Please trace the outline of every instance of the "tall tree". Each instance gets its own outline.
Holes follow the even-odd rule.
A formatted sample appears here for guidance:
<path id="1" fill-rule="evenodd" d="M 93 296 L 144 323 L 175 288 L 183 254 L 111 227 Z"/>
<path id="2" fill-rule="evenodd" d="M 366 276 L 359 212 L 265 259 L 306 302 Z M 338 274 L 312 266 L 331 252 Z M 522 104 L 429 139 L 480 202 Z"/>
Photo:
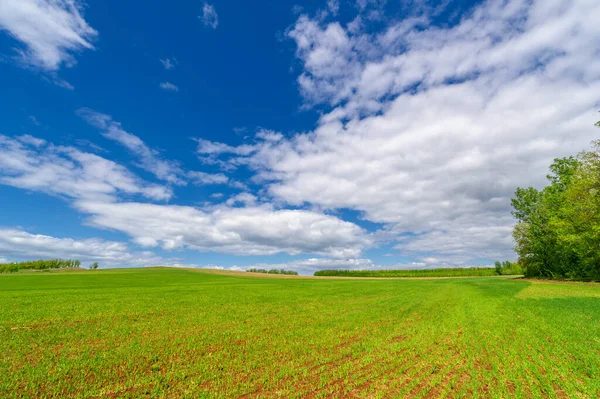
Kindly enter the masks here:
<path id="1" fill-rule="evenodd" d="M 582 152 L 576 157 L 555 159 L 550 168 L 550 173 L 547 177 L 550 184 L 541 191 L 531 188 L 518 188 L 512 201 L 513 215 L 517 220 L 513 233 L 516 244 L 515 249 L 519 256 L 519 261 L 525 269 L 525 275 L 551 277 L 600 278 L 600 200 L 600 141 L 594 141 L 591 150 Z"/>

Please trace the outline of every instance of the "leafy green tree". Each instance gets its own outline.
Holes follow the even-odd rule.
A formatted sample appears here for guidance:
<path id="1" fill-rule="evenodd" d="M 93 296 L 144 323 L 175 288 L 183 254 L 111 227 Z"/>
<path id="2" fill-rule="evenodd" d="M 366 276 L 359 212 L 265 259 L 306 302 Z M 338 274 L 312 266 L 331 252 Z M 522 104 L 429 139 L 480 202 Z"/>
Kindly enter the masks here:
<path id="1" fill-rule="evenodd" d="M 575 157 L 555 159 L 550 168 L 550 173 L 547 177 L 550 184 L 541 191 L 531 188 L 518 188 L 512 201 L 513 215 L 517 220 L 513 233 L 516 244 L 515 249 L 519 257 L 519 263 L 524 266 L 526 275 L 559 278 L 600 278 L 600 196 L 600 141 L 594 141 L 591 150 L 582 152 Z"/>
<path id="2" fill-rule="evenodd" d="M 495 271 L 497 275 L 502 275 L 502 264 L 498 261 L 496 261 L 495 264 Z"/>

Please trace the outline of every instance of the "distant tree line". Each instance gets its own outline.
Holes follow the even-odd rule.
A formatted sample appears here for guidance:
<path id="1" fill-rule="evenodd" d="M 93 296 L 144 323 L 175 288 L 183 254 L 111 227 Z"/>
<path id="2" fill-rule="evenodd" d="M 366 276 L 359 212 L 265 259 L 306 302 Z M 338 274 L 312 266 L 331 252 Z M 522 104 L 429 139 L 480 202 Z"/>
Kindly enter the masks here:
<path id="1" fill-rule="evenodd" d="M 43 260 L 29 261 L 8 263 L 4 264 L 0 264 L 0 273 L 10 273 L 17 272 L 20 270 L 43 270 L 48 269 L 69 268 L 73 268 L 80 267 L 81 264 L 79 260 L 72 260 L 55 259 L 51 260 Z"/>
<path id="2" fill-rule="evenodd" d="M 540 191 L 532 187 L 518 188 L 512 201 L 513 215 L 517 220 L 513 233 L 516 244 L 515 249 L 519 257 L 519 264 L 523 267 L 525 275 L 531 277 L 585 279 L 600 279 L 600 140 L 592 142 L 592 150 L 580 152 L 576 157 L 556 158 L 550 167 L 549 185 Z"/>
<path id="3" fill-rule="evenodd" d="M 496 269 L 489 267 L 472 267 L 470 268 L 442 268 L 432 269 L 410 270 L 322 270 L 314 273 L 315 276 L 330 276 L 353 277 L 438 277 L 483 276 L 493 276 L 497 274 Z"/>
<path id="4" fill-rule="evenodd" d="M 254 268 L 246 270 L 246 272 L 261 273 L 270 274 L 291 275 L 298 275 L 298 273 L 294 271 L 292 271 L 281 269 L 272 269 L 268 270 L 264 269 L 259 269 Z"/>

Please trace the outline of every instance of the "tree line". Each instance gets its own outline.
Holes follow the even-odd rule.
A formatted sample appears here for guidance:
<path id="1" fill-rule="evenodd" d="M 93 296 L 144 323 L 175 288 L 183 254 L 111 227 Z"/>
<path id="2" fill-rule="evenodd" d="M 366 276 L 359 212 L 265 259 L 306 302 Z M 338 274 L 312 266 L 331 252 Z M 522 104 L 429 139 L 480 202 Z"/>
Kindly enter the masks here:
<path id="1" fill-rule="evenodd" d="M 432 269 L 410 270 L 322 270 L 314 273 L 315 276 L 329 276 L 352 277 L 452 277 L 489 276 L 497 275 L 496 269 L 489 267 L 471 267 L 469 268 L 442 268 Z"/>
<path id="2" fill-rule="evenodd" d="M 519 257 L 518 263 L 523 267 L 525 275 L 531 277 L 583 279 L 600 279 L 600 140 L 592 142 L 591 150 L 583 151 L 576 156 L 555 159 L 550 166 L 550 172 L 547 176 L 549 184 L 540 191 L 532 187 L 518 188 L 512 201 L 513 215 L 517 221 L 513 233 L 516 244 L 515 249 Z"/>
<path id="3" fill-rule="evenodd" d="M 260 273 L 269 274 L 292 275 L 298 275 L 298 273 L 294 271 L 292 271 L 281 269 L 272 269 L 268 270 L 264 269 L 251 268 L 251 269 L 246 270 L 246 272 Z"/>
<path id="4" fill-rule="evenodd" d="M 41 260 L 18 262 L 0 264 L 0 273 L 12 273 L 17 272 L 20 270 L 43 270 L 48 269 L 69 268 L 73 268 L 80 267 L 81 264 L 79 260 L 73 260 L 54 259 L 50 260 Z"/>

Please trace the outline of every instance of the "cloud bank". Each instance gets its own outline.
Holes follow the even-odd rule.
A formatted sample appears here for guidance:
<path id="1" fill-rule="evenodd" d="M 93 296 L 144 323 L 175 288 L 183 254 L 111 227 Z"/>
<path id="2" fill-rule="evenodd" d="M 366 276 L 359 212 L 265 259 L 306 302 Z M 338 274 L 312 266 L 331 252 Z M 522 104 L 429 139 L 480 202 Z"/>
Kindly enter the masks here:
<path id="1" fill-rule="evenodd" d="M 393 22 L 382 31 L 374 32 L 302 14 L 286 34 L 296 43 L 298 58 L 304 68 L 297 81 L 308 107 L 319 105 L 329 110 L 320 119 L 317 128 L 307 133 L 253 138 L 253 142 L 235 147 L 201 140 L 198 150 L 201 155 L 230 159 L 229 164 L 249 166 L 274 200 L 297 206 L 309 205 L 332 210 L 349 208 L 360 212 L 365 220 L 384 224 L 384 233 L 394 240 L 397 253 L 424 258 L 436 253 L 438 258 L 461 264 L 488 259 L 512 257 L 510 199 L 517 186 L 541 186 L 552 158 L 574 154 L 587 146 L 597 133 L 593 126 L 600 101 L 600 24 L 600 3 L 587 0 L 546 2 L 542 1 L 489 0 L 452 27 L 433 26 L 426 16 Z"/>
<path id="2" fill-rule="evenodd" d="M 43 140 L 28 136 L 13 139 L 0 135 L 0 183 L 28 190 L 43 192 L 64 198 L 76 209 L 88 216 L 87 223 L 96 227 L 124 232 L 138 245 L 146 248 L 159 247 L 166 250 L 186 250 L 215 251 L 240 255 L 267 255 L 279 253 L 297 254 L 308 253 L 337 257 L 354 257 L 371 244 L 369 235 L 356 225 L 333 216 L 306 210 L 277 209 L 267 204 L 257 204 L 253 195 L 240 194 L 232 201 L 202 209 L 189 206 L 180 206 L 138 201 L 164 201 L 171 198 L 172 192 L 169 187 L 145 182 L 124 167 L 99 156 L 81 151 L 73 147 L 56 146 Z M 206 180 L 206 175 L 198 175 Z"/>

